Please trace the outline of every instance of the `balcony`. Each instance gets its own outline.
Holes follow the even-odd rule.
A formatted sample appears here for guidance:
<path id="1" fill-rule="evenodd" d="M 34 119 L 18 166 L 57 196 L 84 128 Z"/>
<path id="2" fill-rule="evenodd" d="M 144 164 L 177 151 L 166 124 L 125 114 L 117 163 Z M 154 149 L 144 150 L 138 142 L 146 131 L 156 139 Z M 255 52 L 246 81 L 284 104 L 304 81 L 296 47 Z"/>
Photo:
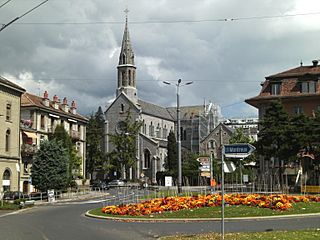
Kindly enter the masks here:
<path id="1" fill-rule="evenodd" d="M 27 119 L 21 119 L 20 122 L 20 127 L 26 129 L 33 129 L 33 122 L 31 120 Z"/>
<path id="2" fill-rule="evenodd" d="M 71 130 L 70 133 L 71 138 L 75 140 L 80 140 L 80 132 L 73 130 Z"/>
<path id="3" fill-rule="evenodd" d="M 30 156 L 34 155 L 37 150 L 37 146 L 25 143 L 23 143 L 21 147 L 21 155 L 24 156 Z"/>

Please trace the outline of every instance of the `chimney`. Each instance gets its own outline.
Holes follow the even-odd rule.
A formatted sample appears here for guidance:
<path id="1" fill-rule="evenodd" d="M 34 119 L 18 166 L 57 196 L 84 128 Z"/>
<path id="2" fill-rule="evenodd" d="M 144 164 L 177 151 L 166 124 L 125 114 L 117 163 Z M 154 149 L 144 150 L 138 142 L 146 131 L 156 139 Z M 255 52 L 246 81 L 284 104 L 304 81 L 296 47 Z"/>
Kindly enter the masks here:
<path id="1" fill-rule="evenodd" d="M 76 114 L 76 112 L 77 106 L 75 101 L 73 100 L 71 104 L 71 110 L 72 114 Z"/>
<path id="2" fill-rule="evenodd" d="M 57 95 L 54 95 L 53 98 L 53 105 L 54 109 L 59 109 L 59 99 Z"/>
<path id="3" fill-rule="evenodd" d="M 43 95 L 42 102 L 44 106 L 49 107 L 50 105 L 49 96 L 48 98 L 48 93 L 46 90 Z"/>
<path id="4" fill-rule="evenodd" d="M 67 103 L 67 99 L 68 98 L 64 97 L 62 105 L 62 109 L 63 111 L 68 113 L 69 109 L 69 107 Z"/>
<path id="5" fill-rule="evenodd" d="M 312 63 L 313 63 L 313 67 L 316 67 L 318 64 L 318 60 L 313 60 Z"/>

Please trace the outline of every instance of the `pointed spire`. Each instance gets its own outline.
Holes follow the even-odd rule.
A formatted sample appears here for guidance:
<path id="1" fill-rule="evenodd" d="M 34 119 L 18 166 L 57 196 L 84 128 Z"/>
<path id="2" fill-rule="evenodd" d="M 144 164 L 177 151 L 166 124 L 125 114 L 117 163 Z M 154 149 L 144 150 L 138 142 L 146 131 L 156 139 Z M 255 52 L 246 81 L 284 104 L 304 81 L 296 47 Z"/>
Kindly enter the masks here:
<path id="1" fill-rule="evenodd" d="M 131 44 L 128 27 L 128 14 L 129 10 L 127 9 L 125 9 L 126 16 L 126 20 L 124 32 L 123 37 L 121 50 L 119 60 L 119 65 L 123 65 L 128 64 L 134 65 L 134 55 Z"/>

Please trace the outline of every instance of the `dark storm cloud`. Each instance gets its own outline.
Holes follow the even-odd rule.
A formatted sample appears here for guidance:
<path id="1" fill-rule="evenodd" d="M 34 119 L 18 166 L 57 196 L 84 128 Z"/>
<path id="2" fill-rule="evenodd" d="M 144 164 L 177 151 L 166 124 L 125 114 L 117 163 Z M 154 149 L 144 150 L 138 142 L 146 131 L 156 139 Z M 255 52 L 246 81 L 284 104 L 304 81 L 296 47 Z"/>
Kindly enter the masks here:
<path id="1" fill-rule="evenodd" d="M 316 23 L 319 19 L 320 15 L 285 18 L 259 19 L 252 19 L 237 21 L 215 21 L 192 23 L 188 22 L 176 23 L 163 23 L 168 21 L 217 19 L 288 14 L 320 11 L 320 6 L 316 0 L 286 0 L 282 1 L 270 0 L 257 1 L 253 0 L 245 1 L 228 0 L 224 1 L 212 0 L 107 0 L 55 0 L 47 3 L 0 33 L 0 73 L 26 88 L 30 92 L 38 94 L 47 89 L 51 97 L 58 93 L 60 98 L 77 99 L 80 113 L 90 113 L 96 110 L 100 104 L 103 108 L 115 95 L 118 57 L 123 33 L 125 16 L 123 11 L 128 5 L 129 11 L 129 30 L 136 58 L 139 98 L 165 106 L 174 106 L 176 98 L 174 86 L 163 85 L 164 80 L 174 83 L 180 78 L 184 81 L 194 81 L 195 84 L 181 88 L 181 104 L 202 104 L 204 99 L 213 101 L 221 106 L 225 116 L 243 116 L 256 114 L 256 110 L 243 103 L 244 99 L 257 95 L 261 89 L 259 83 L 267 76 L 297 66 L 302 59 L 307 65 L 313 59 L 318 57 L 315 53 L 319 51 L 319 28 Z M 40 0 L 14 0 L 0 9 L 0 23 L 4 24 L 41 2 Z M 55 24 L 24 24 L 22 23 L 57 23 Z"/>

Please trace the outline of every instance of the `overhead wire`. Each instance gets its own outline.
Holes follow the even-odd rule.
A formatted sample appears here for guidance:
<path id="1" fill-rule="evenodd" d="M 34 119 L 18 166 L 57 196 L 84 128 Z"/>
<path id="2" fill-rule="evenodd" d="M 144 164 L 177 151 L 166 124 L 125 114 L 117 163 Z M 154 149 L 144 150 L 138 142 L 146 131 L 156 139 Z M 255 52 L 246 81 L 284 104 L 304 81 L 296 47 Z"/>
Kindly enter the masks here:
<path id="1" fill-rule="evenodd" d="M 303 16 L 320 15 L 320 12 L 308 12 L 306 13 L 287 14 L 277 15 L 254 16 L 245 17 L 223 18 L 209 19 L 187 20 L 189 19 L 183 20 L 159 20 L 137 21 L 130 21 L 130 25 L 135 24 L 164 24 L 187 23 L 192 23 L 215 22 L 232 22 L 236 21 L 255 20 L 272 19 L 277 18 L 281 18 L 298 17 Z M 125 22 L 121 21 L 94 21 L 90 22 L 25 22 L 17 23 L 15 24 L 24 25 L 88 25 L 111 24 L 122 24 Z"/>
<path id="2" fill-rule="evenodd" d="M 0 9 L 1 8 L 5 5 L 11 1 L 12 0 L 7 0 L 7 1 L 0 5 Z"/>
<path id="3" fill-rule="evenodd" d="M 42 2 L 36 6 L 26 12 L 20 16 L 15 18 L 8 23 L 6 24 L 2 24 L 2 27 L 0 28 L 0 32 L 2 31 L 10 25 L 17 21 L 18 20 L 22 18 L 26 15 L 38 8 L 42 5 L 49 1 L 50 0 L 46 0 Z"/>

